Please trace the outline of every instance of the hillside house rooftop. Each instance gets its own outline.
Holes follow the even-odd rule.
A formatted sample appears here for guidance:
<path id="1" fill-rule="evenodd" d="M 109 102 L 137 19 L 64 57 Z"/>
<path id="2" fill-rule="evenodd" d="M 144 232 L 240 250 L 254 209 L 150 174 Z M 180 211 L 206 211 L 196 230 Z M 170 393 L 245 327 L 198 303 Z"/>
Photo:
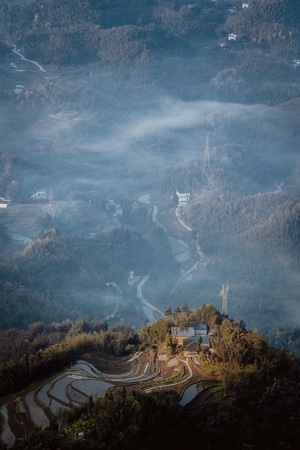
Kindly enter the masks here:
<path id="1" fill-rule="evenodd" d="M 178 198 L 179 204 L 182 205 L 188 203 L 190 200 L 191 194 L 189 192 L 183 193 L 178 192 L 180 191 L 176 191 L 176 194 Z"/>

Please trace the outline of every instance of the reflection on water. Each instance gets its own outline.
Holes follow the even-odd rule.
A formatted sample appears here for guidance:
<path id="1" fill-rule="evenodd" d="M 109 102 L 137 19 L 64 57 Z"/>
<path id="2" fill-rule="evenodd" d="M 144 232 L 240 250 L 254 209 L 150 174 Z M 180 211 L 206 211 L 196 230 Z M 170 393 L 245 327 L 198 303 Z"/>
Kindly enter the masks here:
<path id="1" fill-rule="evenodd" d="M 26 403 L 28 407 L 30 416 L 34 424 L 39 427 L 43 428 L 48 427 L 50 423 L 48 418 L 43 410 L 36 402 L 34 398 L 34 391 L 32 391 L 26 395 L 25 400 Z"/>
<path id="2" fill-rule="evenodd" d="M 185 390 L 182 397 L 181 398 L 179 403 L 181 406 L 185 406 L 188 403 L 195 398 L 198 393 L 197 383 L 194 384 L 189 386 L 185 389 Z"/>
<path id="3" fill-rule="evenodd" d="M 184 406 L 186 405 L 195 398 L 198 394 L 211 385 L 212 384 L 206 381 L 201 381 L 190 385 L 185 389 L 181 398 L 179 402 L 179 405 Z"/>
<path id="4" fill-rule="evenodd" d="M 15 441 L 15 437 L 13 433 L 11 431 L 10 427 L 8 423 L 8 416 L 7 405 L 4 405 L 1 409 L 1 415 L 3 416 L 4 420 L 4 421 L 2 425 L 2 430 L 1 437 L 2 441 L 6 443 L 7 444 L 7 448 L 12 448 L 14 445 Z"/>

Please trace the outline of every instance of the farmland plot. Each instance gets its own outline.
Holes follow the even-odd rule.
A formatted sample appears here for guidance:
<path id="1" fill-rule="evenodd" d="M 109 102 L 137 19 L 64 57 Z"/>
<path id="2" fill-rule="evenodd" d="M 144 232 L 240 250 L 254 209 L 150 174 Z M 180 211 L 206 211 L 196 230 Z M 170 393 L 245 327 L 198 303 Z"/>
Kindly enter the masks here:
<path id="1" fill-rule="evenodd" d="M 45 428 L 45 427 L 49 426 L 50 422 L 43 408 L 38 405 L 35 399 L 34 395 L 34 391 L 29 392 L 25 397 L 25 401 L 28 407 L 29 412 L 30 416 L 31 419 L 36 426 L 39 427 Z"/>
<path id="2" fill-rule="evenodd" d="M 123 364 L 118 367 L 117 373 L 104 373 L 99 371 L 92 363 L 81 360 L 74 363 L 68 368 L 58 374 L 47 379 L 39 385 L 33 386 L 30 389 L 18 394 L 19 403 L 24 406 L 20 412 L 22 416 L 20 423 L 28 423 L 28 432 L 34 425 L 45 429 L 50 423 L 50 418 L 54 415 L 58 414 L 60 410 L 67 409 L 77 406 L 81 403 L 85 402 L 91 397 L 103 397 L 108 389 L 121 382 L 128 383 L 133 383 L 147 380 L 156 376 L 154 372 L 149 371 L 150 366 L 146 362 L 140 363 L 138 358 L 135 358 L 135 364 L 128 372 L 128 366 Z M 13 421 L 9 414 L 8 420 L 5 420 L 2 429 L 1 439 L 11 448 L 17 437 L 23 434 L 19 424 Z M 108 367 L 115 371 L 114 364 L 110 363 Z M 15 403 L 13 395 L 10 401 Z"/>

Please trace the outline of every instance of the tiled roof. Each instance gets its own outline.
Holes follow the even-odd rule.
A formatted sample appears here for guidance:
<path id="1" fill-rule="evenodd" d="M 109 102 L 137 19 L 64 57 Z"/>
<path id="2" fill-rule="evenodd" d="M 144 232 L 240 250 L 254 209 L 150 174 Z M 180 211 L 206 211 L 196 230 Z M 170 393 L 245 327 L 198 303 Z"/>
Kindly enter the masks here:
<path id="1" fill-rule="evenodd" d="M 192 327 L 181 328 L 179 327 L 171 327 L 171 331 L 173 336 L 180 337 L 192 337 L 195 335 L 194 328 Z"/>

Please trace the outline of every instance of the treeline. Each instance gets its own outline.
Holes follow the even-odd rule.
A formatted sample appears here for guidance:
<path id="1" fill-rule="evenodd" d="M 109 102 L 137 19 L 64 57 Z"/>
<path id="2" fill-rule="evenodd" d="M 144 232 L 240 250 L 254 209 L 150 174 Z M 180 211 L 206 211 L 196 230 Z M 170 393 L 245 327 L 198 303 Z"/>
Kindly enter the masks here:
<path id="1" fill-rule="evenodd" d="M 278 327 L 290 298 L 291 289 L 295 293 L 293 298 L 297 298 L 297 281 L 290 277 L 299 266 L 299 203 L 282 193 L 271 193 L 243 196 L 223 192 L 212 196 L 209 202 L 195 202 L 186 212 L 185 220 L 192 225 L 198 247 L 211 262 L 207 266 L 207 272 L 211 281 L 211 286 L 215 293 L 225 280 L 229 280 L 231 285 L 230 300 L 230 310 L 233 315 L 246 318 L 248 324 L 268 334 Z M 286 321 L 294 319 L 286 317 Z M 286 323 L 281 326 L 286 327 Z"/>
<path id="2" fill-rule="evenodd" d="M 21 44 L 28 58 L 37 59 L 45 64 L 74 64 L 97 61 L 110 65 L 112 61 L 127 66 L 135 59 L 141 60 L 150 66 L 153 55 L 169 49 L 174 42 L 178 48 L 192 49 L 190 39 L 197 35 L 197 39 L 208 35 L 213 36 L 215 29 L 224 19 L 223 12 L 209 1 L 196 2 L 191 10 L 186 4 L 179 4 L 175 1 L 168 2 L 141 0 L 132 0 L 125 5 L 121 0 L 95 2 L 91 0 L 77 1 L 53 1 L 45 0 L 42 5 L 37 1 L 21 4 L 8 4 L 4 2 L 0 3 L 1 31 L 1 37 L 3 41 L 8 39 Z"/>
<path id="3" fill-rule="evenodd" d="M 91 322 L 81 319 L 74 321 L 67 320 L 60 323 L 53 323 L 47 326 L 42 322 L 38 322 L 31 325 L 28 330 L 18 330 L 12 329 L 0 334 L 1 353 L 0 382 L 2 396 L 26 387 L 29 383 L 76 360 L 84 353 L 103 352 L 118 356 L 123 356 L 139 348 L 146 350 L 166 346 L 172 353 L 177 351 L 171 337 L 171 327 L 178 326 L 182 328 L 203 323 L 207 324 L 211 333 L 211 345 L 214 351 L 210 359 L 214 362 L 220 362 L 233 370 L 238 371 L 245 366 L 260 369 L 270 355 L 267 343 L 258 333 L 247 331 L 244 325 L 225 318 L 212 306 L 207 304 L 193 311 L 186 304 L 172 311 L 169 307 L 165 312 L 166 319 L 160 319 L 136 332 L 130 327 L 117 325 L 108 330 L 106 322 Z"/>
<path id="4" fill-rule="evenodd" d="M 297 85 L 298 73 L 292 66 L 293 59 L 298 58 L 299 50 L 299 21 L 300 13 L 298 0 L 276 0 L 271 2 L 267 0 L 257 1 L 248 1 L 249 8 L 242 8 L 242 2 L 238 1 L 226 6 L 236 6 L 236 12 L 229 14 L 223 25 L 215 30 L 221 41 L 226 44 L 223 49 L 227 55 L 230 64 L 213 77 L 210 84 L 211 93 L 215 95 L 219 100 L 244 102 L 248 103 L 261 102 L 274 105 L 281 103 L 286 97 L 290 99 L 299 97 L 299 90 Z M 236 41 L 228 42 L 228 36 L 231 32 L 237 35 Z M 284 83 L 290 83 L 293 88 L 288 94 L 284 88 Z"/>
<path id="5" fill-rule="evenodd" d="M 1 271 L 0 282 L 0 302 L 2 314 L 0 320 L 0 330 L 7 330 L 11 328 L 27 329 L 31 323 L 45 319 L 50 323 L 53 321 L 59 321 L 66 317 L 70 316 L 68 309 L 57 301 L 49 298 L 49 295 L 24 285 L 20 280 L 20 273 L 18 268 L 4 264 L 0 266 Z"/>
<path id="6" fill-rule="evenodd" d="M 101 320 L 112 312 L 113 305 L 119 304 L 121 309 L 124 298 L 129 295 L 128 278 L 130 269 L 141 275 L 149 273 L 154 275 L 164 270 L 172 259 L 170 248 L 164 235 L 151 233 L 151 240 L 143 238 L 141 234 L 123 226 L 117 226 L 100 233 L 91 239 L 63 235 L 56 229 L 51 229 L 40 232 L 36 239 L 29 242 L 21 252 L 3 254 L 1 258 L 0 287 L 0 302 L 2 313 L 0 321 L 0 329 L 17 328 L 27 328 L 32 322 L 43 321 L 49 323 L 67 318 L 86 317 Z"/>
<path id="7" fill-rule="evenodd" d="M 18 330 L 10 330 L 6 332 L 0 333 L 1 352 L 0 377 L 0 396 L 4 396 L 22 389 L 38 379 L 71 364 L 81 357 L 84 353 L 100 352 L 118 356 L 128 355 L 139 343 L 138 335 L 132 328 L 124 326 L 117 326 L 108 330 L 107 323 L 103 322 L 90 323 L 82 319 L 74 321 L 67 320 L 61 323 L 54 323 L 48 326 L 42 323 L 32 324 L 28 331 Z"/>
<path id="8" fill-rule="evenodd" d="M 171 351 L 175 351 L 175 347 L 172 345 L 171 332 L 171 327 L 178 327 L 182 328 L 194 326 L 200 323 L 206 323 L 208 327 L 212 327 L 217 323 L 221 321 L 222 317 L 216 308 L 209 304 L 202 305 L 202 307 L 195 310 L 190 309 L 186 303 L 181 307 L 176 307 L 173 312 L 169 306 L 164 312 L 166 319 L 157 319 L 153 324 L 145 326 L 140 330 L 139 334 L 142 348 L 155 347 L 157 348 L 164 344 L 169 347 Z"/>
<path id="9" fill-rule="evenodd" d="M 284 54 L 295 54 L 299 47 L 299 25 L 300 9 L 298 0 L 278 0 L 271 2 L 266 0 L 260 1 L 249 1 L 249 7 L 241 10 L 236 14 L 232 15 L 227 21 L 224 27 L 227 33 L 233 32 L 238 35 L 240 41 L 244 40 L 257 46 L 262 46 L 279 53 Z"/>
<path id="10" fill-rule="evenodd" d="M 246 377 L 232 385 L 231 393 L 235 396 L 225 401 L 212 400 L 208 402 L 203 401 L 193 408 L 178 406 L 178 395 L 169 391 L 159 391 L 146 394 L 141 392 L 129 394 L 121 390 L 95 402 L 90 402 L 60 418 L 61 422 L 69 426 L 67 434 L 54 425 L 45 430 L 38 429 L 30 434 L 18 448 L 34 450 L 45 444 L 47 448 L 80 449 L 137 450 L 141 449 L 150 450 L 154 448 L 172 450 L 181 450 L 188 440 L 190 449 L 197 450 L 200 446 L 210 450 L 220 450 L 225 447 L 234 449 L 253 448 L 261 450 L 272 449 L 296 450 L 298 446 L 299 432 L 299 399 L 294 385 L 294 378 L 288 386 L 278 382 L 270 385 L 260 384 L 261 389 L 257 389 L 256 384 L 260 381 L 258 377 Z"/>
<path id="11" fill-rule="evenodd" d="M 221 364 L 219 368 L 221 373 L 226 374 L 227 369 L 238 372 L 243 371 L 246 366 L 250 370 L 261 370 L 265 364 L 268 366 L 274 355 L 285 353 L 273 349 L 268 343 L 267 338 L 261 335 L 256 331 L 248 330 L 244 322 L 237 322 L 221 314 L 216 308 L 209 304 L 203 304 L 202 307 L 192 310 L 186 304 L 181 307 L 176 307 L 173 312 L 171 308 L 165 309 L 165 319 L 158 319 L 153 324 L 143 327 L 139 333 L 141 346 L 146 348 L 150 347 L 154 347 L 158 348 L 164 345 L 176 352 L 176 347 L 173 346 L 171 336 L 171 327 L 179 327 L 182 329 L 200 324 L 207 324 L 209 335 L 210 347 L 214 351 L 206 353 L 211 361 Z"/>
<path id="12" fill-rule="evenodd" d="M 244 246 L 247 258 L 255 258 L 265 262 L 269 261 L 269 266 L 281 264 L 293 266 L 297 261 L 295 250 L 299 245 L 299 231 L 298 227 L 299 205 L 297 201 L 289 198 L 283 193 L 268 193 L 249 196 L 239 196 L 229 193 L 224 193 L 211 198 L 210 202 L 204 204 L 195 202 L 191 207 L 188 213 L 189 221 L 198 234 L 199 243 L 205 254 L 220 254 L 239 252 Z"/>
<path id="13" fill-rule="evenodd" d="M 94 2 L 90 0 L 61 2 L 46 0 L 42 4 L 35 0 L 19 4 L 0 3 L 0 40 L 15 43 L 29 59 L 37 60 L 44 65 L 81 65 L 90 63 L 89 72 L 94 74 L 100 71 L 107 70 L 135 85 L 153 88 L 153 83 L 157 83 L 176 93 L 180 89 L 193 98 L 202 98 L 252 103 L 264 101 L 269 104 L 277 104 L 299 96 L 297 71 L 291 67 L 292 59 L 299 56 L 299 4 L 285 0 L 250 2 L 249 7 L 243 9 L 240 2 L 236 2 L 237 14 L 229 14 L 228 9 L 233 4 L 226 2 L 196 1 L 192 3 L 136 0 L 125 3 L 119 0 Z M 205 58 L 212 63 L 206 65 L 204 72 L 200 67 L 197 75 L 182 71 L 181 65 L 176 59 L 202 55 L 209 43 L 209 52 L 205 51 Z M 52 102 L 57 95 L 51 79 L 47 86 L 41 87 L 38 96 L 34 95 L 24 101 L 23 107 L 31 107 L 49 89 L 53 90 L 50 97 Z M 238 35 L 237 42 L 228 42 L 227 37 L 232 31 Z M 277 55 L 284 55 L 282 59 L 266 57 L 261 50 Z M 174 56 L 174 61 L 165 66 L 165 58 L 170 59 Z M 224 48 L 219 47 L 220 41 L 227 41 Z M 182 87 L 182 78 L 190 80 Z M 287 81 L 292 84 L 287 91 L 286 86 Z M 8 99 L 11 93 L 1 94 Z M 291 58 L 291 63 L 286 62 L 286 57 Z M 90 95 L 88 91 L 81 97 Z M 91 96 L 90 103 L 96 100 Z"/>
<path id="14" fill-rule="evenodd" d="M 164 345 L 166 330 L 170 325 L 182 322 L 183 316 L 189 325 L 196 319 L 207 320 L 211 325 L 212 353 L 203 355 L 203 369 L 208 364 L 223 376 L 223 395 L 212 395 L 209 400 L 193 401 L 190 406 L 179 407 L 179 396 L 170 390 L 147 393 L 131 391 L 124 387 L 106 394 L 105 398 L 90 401 L 69 411 L 61 412 L 46 430 L 37 429 L 30 434 L 18 448 L 34 450 L 44 444 L 47 448 L 98 449 L 150 449 L 154 448 L 181 449 L 188 436 L 190 448 L 195 450 L 202 446 L 210 450 L 218 450 L 225 447 L 237 449 L 247 448 L 260 449 L 297 449 L 300 435 L 300 402 L 299 394 L 300 372 L 299 362 L 290 354 L 270 347 L 264 337 L 255 332 L 247 330 L 243 323 L 238 323 L 223 316 L 210 305 L 204 305 L 196 311 L 192 311 L 185 305 L 175 311 L 166 311 L 167 318 L 165 322 L 167 328 L 163 331 L 161 319 L 143 331 L 140 335 L 157 336 L 157 345 Z"/>
<path id="15" fill-rule="evenodd" d="M 24 194 L 26 190 L 26 179 L 36 177 L 38 172 L 42 171 L 42 173 L 46 178 L 49 174 L 45 168 L 33 163 L 29 162 L 25 159 L 13 156 L 5 152 L 0 152 L 0 197 L 4 197 L 12 201 L 21 202 L 28 201 Z"/>

